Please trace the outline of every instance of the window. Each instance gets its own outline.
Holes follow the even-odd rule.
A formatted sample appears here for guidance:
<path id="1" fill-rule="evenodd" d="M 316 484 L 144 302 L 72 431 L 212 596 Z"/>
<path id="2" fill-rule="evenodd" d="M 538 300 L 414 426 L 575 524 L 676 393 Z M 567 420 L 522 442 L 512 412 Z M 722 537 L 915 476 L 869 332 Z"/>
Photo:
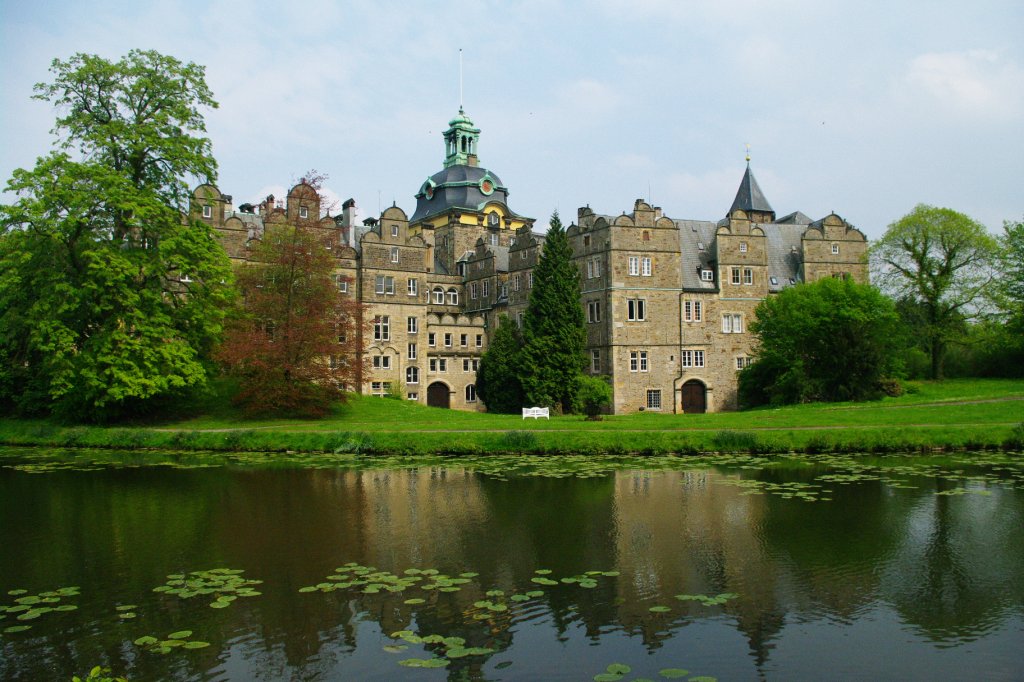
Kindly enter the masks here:
<path id="1" fill-rule="evenodd" d="M 483 334 L 477 334 L 475 338 L 475 344 L 478 348 L 482 347 L 483 343 Z"/>
<path id="2" fill-rule="evenodd" d="M 643 257 L 641 260 L 641 272 L 642 276 L 648 276 L 648 277 L 652 275 L 652 261 L 650 257 Z"/>
<path id="3" fill-rule="evenodd" d="M 736 370 L 741 370 L 745 368 L 750 366 L 752 362 L 752 358 L 744 356 L 736 356 Z"/>
<path id="4" fill-rule="evenodd" d="M 470 285 L 470 297 L 474 300 L 478 298 L 478 283 L 473 281 Z"/>
<path id="5" fill-rule="evenodd" d="M 746 253 L 748 249 L 748 247 L 747 242 L 740 242 L 739 247 L 739 251 L 742 253 Z"/>
<path id="6" fill-rule="evenodd" d="M 589 247 L 591 243 L 591 239 L 590 235 L 585 235 L 583 240 L 584 244 L 585 247 Z"/>
<path id="7" fill-rule="evenodd" d="M 533 288 L 533 273 L 532 271 L 528 273 L 527 274 L 527 288 Z"/>
<path id="8" fill-rule="evenodd" d="M 587 319 L 588 323 L 597 323 L 601 321 L 600 310 L 600 301 L 587 301 Z"/>
<path id="9" fill-rule="evenodd" d="M 739 285 L 741 281 L 740 268 L 734 266 L 731 270 L 731 283 L 734 285 Z"/>
<path id="10" fill-rule="evenodd" d="M 684 321 L 689 322 L 697 322 L 702 321 L 702 301 L 697 301 L 685 300 L 683 306 L 683 311 Z"/>
<path id="11" fill-rule="evenodd" d="M 642 241 L 649 241 L 650 239 L 650 235 L 649 231 L 645 230 L 642 233 Z"/>
<path id="12" fill-rule="evenodd" d="M 712 282 L 714 281 L 714 271 L 710 269 L 701 269 L 701 281 Z"/>
<path id="13" fill-rule="evenodd" d="M 521 280 L 520 276 L 518 273 L 513 276 L 513 291 L 520 291 Z"/>
<path id="14" fill-rule="evenodd" d="M 704 350 L 698 350 L 694 351 L 688 350 L 684 350 L 681 354 L 681 362 L 683 367 L 704 367 Z"/>
<path id="15" fill-rule="evenodd" d="M 418 321 L 416 317 L 407 317 L 407 329 L 408 333 L 413 334 L 418 333 Z"/>
<path id="16" fill-rule="evenodd" d="M 464 347 L 468 346 L 468 334 L 460 334 L 460 346 Z"/>
<path id="17" fill-rule="evenodd" d="M 428 335 L 428 346 L 433 347 L 436 345 L 436 334 L 433 332 L 429 332 Z"/>
<path id="18" fill-rule="evenodd" d="M 436 287 L 433 291 L 433 300 L 434 304 L 443 305 L 445 300 L 444 290 L 440 287 Z"/>
<path id="19" fill-rule="evenodd" d="M 646 351 L 630 351 L 630 372 L 648 372 L 648 359 Z"/>
<path id="20" fill-rule="evenodd" d="M 743 285 L 753 285 L 753 272 L 751 268 L 745 268 L 743 272 Z"/>
<path id="21" fill-rule="evenodd" d="M 591 369 L 593 373 L 600 373 L 601 369 L 600 349 L 595 349 L 591 351 Z"/>
<path id="22" fill-rule="evenodd" d="M 741 314 L 727 314 L 722 315 L 722 333 L 743 333 L 743 319 Z"/>
<path id="23" fill-rule="evenodd" d="M 409 296 L 418 296 L 418 282 L 416 278 L 409 278 L 407 281 L 407 291 Z"/>
<path id="24" fill-rule="evenodd" d="M 418 401 L 418 393 L 416 392 L 409 392 L 407 395 L 407 400 L 414 401 Z"/>
<path id="25" fill-rule="evenodd" d="M 640 261 L 638 256 L 628 256 L 628 275 L 639 275 L 640 269 Z"/>
<path id="26" fill-rule="evenodd" d="M 839 254 L 839 244 L 833 243 L 831 246 L 831 252 L 834 256 Z"/>
<path id="27" fill-rule="evenodd" d="M 465 391 L 465 398 L 467 403 L 472 403 L 477 401 L 475 386 L 472 384 L 466 386 Z"/>
<path id="28" fill-rule="evenodd" d="M 429 362 L 430 372 L 447 372 L 447 359 L 443 358 L 431 358 Z"/>
<path id="29" fill-rule="evenodd" d="M 489 295 L 489 280 L 482 280 L 482 297 L 486 299 Z"/>
<path id="30" fill-rule="evenodd" d="M 375 381 L 371 383 L 371 394 L 377 396 L 384 396 L 390 393 L 391 389 L 391 382 L 385 382 Z"/>
<path id="31" fill-rule="evenodd" d="M 406 384 L 415 384 L 419 383 L 419 368 L 415 366 L 411 366 L 406 368 Z"/>
<path id="32" fill-rule="evenodd" d="M 375 290 L 377 294 L 386 295 L 394 295 L 394 278 L 390 276 L 376 275 L 375 280 Z"/>
<path id="33" fill-rule="evenodd" d="M 447 348 L 452 346 L 453 334 L 451 333 L 444 333 L 444 344 Z"/>
<path id="34" fill-rule="evenodd" d="M 645 315 L 646 299 L 627 299 L 627 319 L 630 321 L 643 321 L 646 319 Z"/>
<path id="35" fill-rule="evenodd" d="M 458 305 L 458 292 L 456 289 L 452 288 L 447 291 L 447 297 L 448 305 Z"/>
<path id="36" fill-rule="evenodd" d="M 463 361 L 463 371 L 468 373 L 469 372 L 474 372 L 478 371 L 479 367 L 479 359 L 475 359 L 465 358 Z"/>
<path id="37" fill-rule="evenodd" d="M 399 247 L 393 246 L 390 250 L 390 259 L 391 263 L 399 263 Z"/>
<path id="38" fill-rule="evenodd" d="M 334 277 L 337 288 L 339 292 L 343 293 L 347 293 L 348 289 L 348 282 L 343 275 L 335 275 Z"/>
<path id="39" fill-rule="evenodd" d="M 770 282 L 773 286 L 777 286 L 778 284 L 778 278 L 774 276 L 770 277 Z"/>
<path id="40" fill-rule="evenodd" d="M 203 218 L 212 218 L 212 206 L 204 205 L 202 208 L 202 214 Z"/>
<path id="41" fill-rule="evenodd" d="M 417 360 L 417 343 L 409 343 L 407 347 L 407 359 L 412 360 Z"/>
<path id="42" fill-rule="evenodd" d="M 391 365 L 390 360 L 390 356 L 384 355 L 374 356 L 372 364 L 374 369 L 390 369 Z"/>
<path id="43" fill-rule="evenodd" d="M 389 316 L 376 316 L 374 319 L 374 341 L 386 341 L 390 339 Z"/>
<path id="44" fill-rule="evenodd" d="M 305 206 L 301 206 L 299 209 L 299 217 L 302 219 L 307 219 L 308 217 L 308 208 Z"/>
<path id="45" fill-rule="evenodd" d="M 661 402 L 661 389 L 649 389 L 647 392 L 647 409 L 654 410 L 660 410 L 662 405 Z"/>
<path id="46" fill-rule="evenodd" d="M 399 233 L 399 229 L 398 225 L 392 225 L 391 228 L 391 236 L 394 237 L 398 237 Z"/>
<path id="47" fill-rule="evenodd" d="M 593 263 L 590 259 L 586 263 L 586 267 L 587 275 L 586 275 L 588 279 L 593 278 Z"/>

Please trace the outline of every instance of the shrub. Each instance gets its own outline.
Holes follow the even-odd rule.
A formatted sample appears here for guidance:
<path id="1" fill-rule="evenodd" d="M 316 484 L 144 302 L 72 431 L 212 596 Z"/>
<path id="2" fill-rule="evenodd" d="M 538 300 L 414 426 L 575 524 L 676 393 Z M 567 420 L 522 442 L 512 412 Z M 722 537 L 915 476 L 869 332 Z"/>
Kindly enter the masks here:
<path id="1" fill-rule="evenodd" d="M 892 378 L 881 378 L 878 383 L 878 390 L 885 395 L 889 397 L 898 397 L 904 394 L 904 388 L 902 384 L 899 380 Z"/>
<path id="2" fill-rule="evenodd" d="M 748 432 L 741 432 L 727 430 L 719 431 L 712 439 L 712 443 L 716 450 L 725 452 L 746 451 L 753 451 L 759 447 L 759 441 L 756 435 Z"/>
<path id="3" fill-rule="evenodd" d="M 521 452 L 532 450 L 536 448 L 538 443 L 536 434 L 528 431 L 517 431 L 509 431 L 504 434 L 503 441 L 504 445 L 510 449 Z"/>

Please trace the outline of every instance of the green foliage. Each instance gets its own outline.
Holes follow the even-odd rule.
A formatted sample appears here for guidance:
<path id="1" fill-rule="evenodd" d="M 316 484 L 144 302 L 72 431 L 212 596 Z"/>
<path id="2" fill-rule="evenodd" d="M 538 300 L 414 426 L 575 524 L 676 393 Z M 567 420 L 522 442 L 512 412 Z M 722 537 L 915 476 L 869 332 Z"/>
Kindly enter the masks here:
<path id="1" fill-rule="evenodd" d="M 948 343 L 955 338 L 961 321 L 976 316 L 984 304 L 986 291 L 994 279 L 998 250 L 996 240 L 988 234 L 984 226 L 965 215 L 949 209 L 922 205 L 889 226 L 884 236 L 872 246 L 870 252 L 873 264 L 873 280 L 895 299 L 908 299 L 921 306 L 920 321 L 915 330 L 924 340 L 931 358 L 930 377 L 940 379 L 943 375 L 943 360 Z"/>
<path id="2" fill-rule="evenodd" d="M 82 678 L 76 675 L 72 677 L 72 682 L 128 682 L 127 678 L 118 676 L 119 677 L 112 677 L 110 668 L 103 668 L 96 666 L 91 669 L 87 677 Z"/>
<path id="3" fill-rule="evenodd" d="M 22 413 L 56 413 L 70 418 L 101 420 L 153 411 L 206 384 L 210 354 L 220 335 L 223 316 L 231 297 L 229 261 L 205 224 L 182 222 L 188 208 L 188 177 L 211 181 L 216 170 L 199 107 L 215 107 L 201 67 L 148 51 L 133 51 L 117 62 L 83 54 L 52 62 L 53 82 L 36 85 L 37 98 L 52 102 L 60 112 L 54 129 L 60 150 L 39 159 L 33 170 L 16 169 L 6 188 L 19 197 L 14 204 L 0 207 L 0 404 Z"/>
<path id="4" fill-rule="evenodd" d="M 879 380 L 892 372 L 899 341 L 899 318 L 892 302 L 872 287 L 847 280 L 830 278 L 813 283 L 797 285 L 761 302 L 756 309 L 757 318 L 750 327 L 760 340 L 757 361 L 740 373 L 740 398 L 744 406 L 801 402 L 861 400 L 878 395 Z"/>
<path id="5" fill-rule="evenodd" d="M 613 396 L 611 386 L 607 377 L 598 377 L 582 374 L 577 379 L 578 383 L 576 395 L 576 401 L 588 418 L 595 419 L 601 413 L 603 409 L 611 404 Z"/>
<path id="6" fill-rule="evenodd" d="M 537 448 L 537 438 L 535 434 L 529 431 L 513 430 L 505 433 L 502 440 L 504 445 L 513 450 L 520 451 L 529 451 Z"/>
<path id="7" fill-rule="evenodd" d="M 520 360 L 519 355 L 522 344 L 522 337 L 516 325 L 512 323 L 506 315 L 501 315 L 498 322 L 498 327 L 488 348 L 481 359 L 476 381 L 477 393 L 491 413 L 518 413 L 525 402 L 520 376 Z"/>
<path id="8" fill-rule="evenodd" d="M 584 315 L 579 300 L 579 272 L 572 260 L 572 252 L 557 212 L 552 217 L 541 257 L 533 273 L 533 285 L 524 317 L 523 330 L 524 343 L 521 354 L 521 378 L 526 400 L 530 405 L 552 407 L 557 411 L 570 412 L 574 404 L 579 377 L 586 365 L 584 353 L 586 338 Z"/>

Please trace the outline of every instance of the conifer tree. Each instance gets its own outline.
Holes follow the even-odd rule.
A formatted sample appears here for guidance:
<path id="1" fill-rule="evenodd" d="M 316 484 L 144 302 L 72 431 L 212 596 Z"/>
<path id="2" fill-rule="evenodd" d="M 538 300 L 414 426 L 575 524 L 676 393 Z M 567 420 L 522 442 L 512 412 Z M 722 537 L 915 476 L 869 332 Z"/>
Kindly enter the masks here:
<path id="1" fill-rule="evenodd" d="M 572 261 L 572 251 L 556 210 L 552 217 L 543 252 L 533 273 L 533 285 L 523 323 L 523 347 L 521 353 L 521 378 L 526 401 L 530 405 L 551 407 L 564 412 L 571 411 L 578 385 L 577 379 L 582 373 L 586 363 L 584 352 L 586 337 L 583 312 L 580 302 L 579 272 Z"/>
<path id="2" fill-rule="evenodd" d="M 490 413 L 517 413 L 524 404 L 523 391 L 519 376 L 521 364 L 519 356 L 522 345 L 522 337 L 516 325 L 510 321 L 506 315 L 502 315 L 499 320 L 498 327 L 488 349 L 481 359 L 476 381 L 477 392 Z"/>

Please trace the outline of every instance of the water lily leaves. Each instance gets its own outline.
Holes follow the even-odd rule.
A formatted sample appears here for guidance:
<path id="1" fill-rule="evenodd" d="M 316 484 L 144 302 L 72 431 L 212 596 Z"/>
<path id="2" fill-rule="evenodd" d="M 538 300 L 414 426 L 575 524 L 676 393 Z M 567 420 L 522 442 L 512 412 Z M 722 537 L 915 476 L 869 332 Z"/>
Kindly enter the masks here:
<path id="1" fill-rule="evenodd" d="M 511 601 L 516 602 L 522 602 L 529 601 L 530 597 L 525 594 L 513 594 L 510 598 Z"/>
<path id="2" fill-rule="evenodd" d="M 189 599 L 201 595 L 205 596 L 216 595 L 216 599 L 209 605 L 213 608 L 223 608 L 239 597 L 249 597 L 261 595 L 252 587 L 261 584 L 262 580 L 242 578 L 243 569 L 218 568 L 201 571 L 193 571 L 187 574 L 169 574 L 167 583 L 153 589 L 154 592 L 175 595 L 183 599 Z"/>
<path id="3" fill-rule="evenodd" d="M 15 603 L 23 605 L 32 605 L 36 604 L 40 602 L 40 598 L 37 596 L 26 596 L 15 599 Z"/>
<path id="4" fill-rule="evenodd" d="M 12 589 L 6 593 L 11 596 L 15 596 L 27 594 L 27 590 L 23 589 Z"/>
<path id="5" fill-rule="evenodd" d="M 553 572 L 549 569 L 538 569 L 533 572 L 538 575 L 548 575 L 552 573 Z"/>
<path id="6" fill-rule="evenodd" d="M 616 682 L 622 679 L 623 676 L 632 671 L 631 667 L 625 664 L 617 663 L 612 663 L 607 666 L 605 672 L 597 674 L 592 678 L 596 682 Z"/>
<path id="7" fill-rule="evenodd" d="M 134 644 L 141 646 L 145 646 L 157 643 L 158 642 L 157 638 L 147 635 L 134 640 Z"/>
<path id="8" fill-rule="evenodd" d="M 428 659 L 420 659 L 415 658 L 411 659 L 406 659 L 399 661 L 399 665 L 412 668 L 439 668 L 447 666 L 449 662 L 447 659 L 436 658 Z"/>
<path id="9" fill-rule="evenodd" d="M 399 653 L 404 651 L 408 649 L 408 645 L 386 645 L 382 647 L 385 652 L 392 653 Z"/>
<path id="10" fill-rule="evenodd" d="M 466 572 L 458 574 L 461 579 L 462 578 L 468 579 L 473 578 L 478 576 L 480 574 L 473 572 Z"/>
<path id="11" fill-rule="evenodd" d="M 491 597 L 497 597 L 504 596 L 504 591 L 500 590 L 490 590 L 485 593 L 486 596 Z"/>
<path id="12" fill-rule="evenodd" d="M 442 640 L 445 646 L 449 648 L 460 647 L 464 645 L 466 641 L 465 639 L 460 637 L 453 636 L 451 637 L 446 637 Z"/>
<path id="13" fill-rule="evenodd" d="M 625 674 L 631 672 L 632 668 L 628 665 L 619 663 L 612 663 L 607 666 L 606 669 L 607 672 L 612 673 Z"/>
<path id="14" fill-rule="evenodd" d="M 171 640 L 181 640 L 186 639 L 192 635 L 194 631 L 188 630 L 181 630 L 167 635 L 167 638 Z"/>
<path id="15" fill-rule="evenodd" d="M 535 577 L 531 578 L 531 582 L 538 584 L 547 586 L 551 586 L 558 585 L 558 581 L 553 580 L 543 577 Z"/>
<path id="16" fill-rule="evenodd" d="M 544 592 L 541 590 L 535 590 L 531 591 L 528 591 L 525 593 L 527 597 L 534 598 L 544 596 Z"/>
<path id="17" fill-rule="evenodd" d="M 696 676 L 689 678 L 688 682 L 717 682 L 717 678 L 709 676 Z"/>
<path id="18" fill-rule="evenodd" d="M 404 604 L 411 605 L 417 605 L 422 604 L 426 602 L 426 600 L 421 598 L 412 598 L 404 600 Z"/>
<path id="19" fill-rule="evenodd" d="M 31 629 L 32 626 L 28 625 L 14 625 L 6 628 L 2 631 L 6 634 L 11 634 L 24 631 Z"/>
<path id="20" fill-rule="evenodd" d="M 131 604 L 125 605 L 119 605 L 115 607 L 115 611 L 131 611 L 137 609 L 137 605 Z"/>
<path id="21" fill-rule="evenodd" d="M 653 606 L 648 609 L 649 612 L 656 613 L 665 613 L 671 610 L 668 606 L 656 605 L 658 606 Z"/>
<path id="22" fill-rule="evenodd" d="M 210 646 L 209 642 L 196 640 L 183 643 L 183 649 L 197 649 L 204 648 Z"/>
<path id="23" fill-rule="evenodd" d="M 676 679 L 684 677 L 689 674 L 689 670 L 678 668 L 666 668 L 659 671 L 660 676 L 667 679 Z"/>

